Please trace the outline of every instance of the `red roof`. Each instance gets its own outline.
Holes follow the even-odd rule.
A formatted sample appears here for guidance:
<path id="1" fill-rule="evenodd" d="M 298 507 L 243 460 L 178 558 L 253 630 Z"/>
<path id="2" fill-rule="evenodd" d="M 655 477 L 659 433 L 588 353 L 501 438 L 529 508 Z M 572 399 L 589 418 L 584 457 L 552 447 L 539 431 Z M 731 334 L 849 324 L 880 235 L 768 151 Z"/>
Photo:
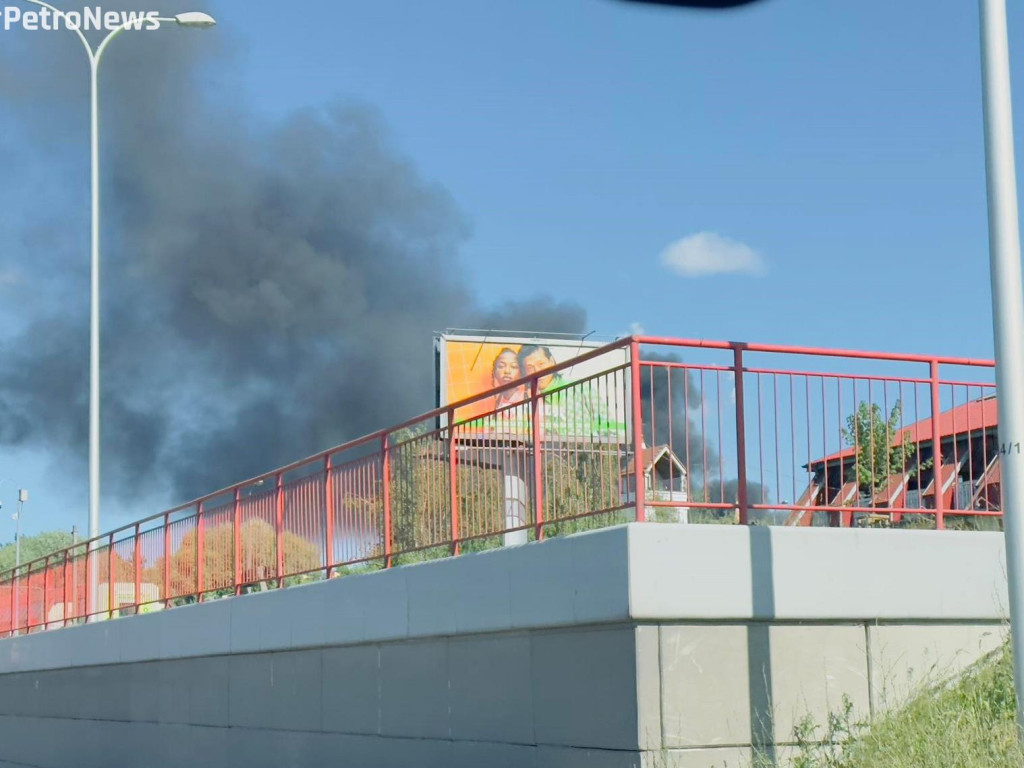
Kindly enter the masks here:
<path id="1" fill-rule="evenodd" d="M 943 463 L 940 468 L 940 473 L 942 481 L 942 492 L 944 495 L 950 487 L 955 477 L 957 476 L 964 461 L 962 458 L 959 464 Z M 928 484 L 923 494 L 925 496 L 934 496 L 935 492 L 934 471 L 928 471 L 927 475 L 931 476 Z"/>
<path id="2" fill-rule="evenodd" d="M 995 396 L 973 401 L 939 414 L 939 434 L 941 439 L 957 435 L 983 431 L 997 427 L 997 404 Z M 908 426 L 903 427 L 897 434 L 893 444 L 899 445 L 906 441 L 911 444 L 929 442 L 932 438 L 932 418 L 928 417 Z M 822 458 L 811 460 L 809 466 L 850 458 L 856 454 L 856 449 L 852 446 Z"/>

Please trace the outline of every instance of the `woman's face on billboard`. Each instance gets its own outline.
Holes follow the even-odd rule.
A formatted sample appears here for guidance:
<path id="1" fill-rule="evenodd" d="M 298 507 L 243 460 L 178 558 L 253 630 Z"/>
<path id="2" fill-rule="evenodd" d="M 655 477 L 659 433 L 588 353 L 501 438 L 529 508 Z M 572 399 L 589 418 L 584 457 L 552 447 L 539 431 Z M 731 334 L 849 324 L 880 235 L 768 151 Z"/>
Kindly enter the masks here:
<path id="1" fill-rule="evenodd" d="M 493 380 L 494 386 L 500 386 L 511 382 L 521 377 L 517 355 L 513 351 L 505 350 L 496 358 L 493 369 Z"/>

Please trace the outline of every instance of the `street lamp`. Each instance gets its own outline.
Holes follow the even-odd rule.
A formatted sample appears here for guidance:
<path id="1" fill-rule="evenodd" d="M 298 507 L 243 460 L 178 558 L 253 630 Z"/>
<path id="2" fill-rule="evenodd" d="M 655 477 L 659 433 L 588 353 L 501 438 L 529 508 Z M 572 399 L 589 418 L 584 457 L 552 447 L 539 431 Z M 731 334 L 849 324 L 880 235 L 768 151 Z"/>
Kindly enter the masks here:
<path id="1" fill-rule="evenodd" d="M 28 499 L 28 491 L 25 489 L 19 489 L 18 494 L 18 505 L 17 510 L 12 517 L 16 522 L 16 531 L 15 535 L 16 551 L 16 571 L 20 570 L 21 558 L 20 550 L 21 546 L 20 523 L 23 509 L 23 505 Z"/>
<path id="2" fill-rule="evenodd" d="M 990 258 L 1000 461 L 1002 484 L 1001 494 L 1004 523 L 1014 676 L 1017 705 L 1018 737 L 1024 742 L 1024 372 L 1024 309 L 1014 149 L 1006 5 L 1006 0 L 980 0 L 981 44 Z M 699 8 L 724 8 L 747 4 L 758 0 L 627 0 L 633 2 Z"/>
<path id="3" fill-rule="evenodd" d="M 99 243 L 100 198 L 99 193 L 99 170 L 98 69 L 102 56 L 113 39 L 130 26 L 123 24 L 109 31 L 105 38 L 94 48 L 76 23 L 68 28 L 77 34 L 85 49 L 90 62 L 91 130 L 91 193 L 92 201 L 91 234 L 90 364 L 89 417 L 89 540 L 96 539 L 100 534 L 99 515 L 100 493 L 100 435 L 99 412 L 100 408 L 99 279 L 100 250 Z M 189 28 L 208 28 L 217 24 L 210 15 L 200 12 L 185 12 L 172 17 L 157 17 L 157 21 L 175 23 L 179 26 Z M 65 12 L 42 0 L 23 0 L 29 3 L 48 9 L 57 17 L 66 18 Z"/>

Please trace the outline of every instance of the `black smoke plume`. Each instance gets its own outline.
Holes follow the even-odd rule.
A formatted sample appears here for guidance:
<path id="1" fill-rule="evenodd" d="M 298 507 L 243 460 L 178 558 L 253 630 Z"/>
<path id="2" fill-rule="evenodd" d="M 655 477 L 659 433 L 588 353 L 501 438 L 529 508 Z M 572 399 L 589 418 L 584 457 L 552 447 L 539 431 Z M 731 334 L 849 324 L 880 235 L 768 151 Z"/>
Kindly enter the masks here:
<path id="1" fill-rule="evenodd" d="M 390 143 L 383 119 L 372 107 L 341 100 L 270 122 L 246 105 L 229 81 L 212 80 L 209 73 L 233 71 L 227 25 L 211 32 L 127 32 L 113 43 L 101 68 L 103 196 L 102 340 L 104 493 L 126 498 L 151 490 L 189 499 L 433 407 L 432 332 L 450 326 L 569 332 L 584 331 L 584 310 L 544 299 L 485 308 L 468 292 L 459 250 L 470 231 L 465 218 L 442 187 L 421 177 L 412 162 Z M 22 34 L 0 54 L 0 157 L 7 194 L 28 183 L 48 204 L 20 208 L 24 216 L 5 222 L 0 239 L 0 292 L 6 279 L 18 287 L 0 294 L 9 311 L 0 344 L 0 445 L 44 448 L 84 473 L 87 433 L 88 309 L 88 140 L 87 63 L 73 32 Z M 161 11 L 186 10 L 171 1 Z"/>

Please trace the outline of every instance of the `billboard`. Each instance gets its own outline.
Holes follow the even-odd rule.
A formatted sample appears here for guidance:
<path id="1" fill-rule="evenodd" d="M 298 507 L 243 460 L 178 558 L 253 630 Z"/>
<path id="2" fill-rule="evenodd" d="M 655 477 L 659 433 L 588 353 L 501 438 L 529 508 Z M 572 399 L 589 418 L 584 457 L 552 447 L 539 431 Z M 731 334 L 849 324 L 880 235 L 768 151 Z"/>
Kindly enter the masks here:
<path id="1" fill-rule="evenodd" d="M 538 386 L 541 396 L 542 430 L 546 439 L 558 438 L 624 442 L 627 430 L 628 388 L 628 348 L 615 349 L 579 363 L 574 363 L 544 375 L 544 371 L 602 347 L 606 343 L 568 338 L 513 336 L 442 334 L 436 340 L 439 406 L 460 401 L 538 373 Z M 485 436 L 491 433 L 526 438 L 531 431 L 530 381 L 522 381 L 519 386 L 511 386 L 494 396 L 481 399 L 456 409 L 454 419 L 462 434 Z"/>

